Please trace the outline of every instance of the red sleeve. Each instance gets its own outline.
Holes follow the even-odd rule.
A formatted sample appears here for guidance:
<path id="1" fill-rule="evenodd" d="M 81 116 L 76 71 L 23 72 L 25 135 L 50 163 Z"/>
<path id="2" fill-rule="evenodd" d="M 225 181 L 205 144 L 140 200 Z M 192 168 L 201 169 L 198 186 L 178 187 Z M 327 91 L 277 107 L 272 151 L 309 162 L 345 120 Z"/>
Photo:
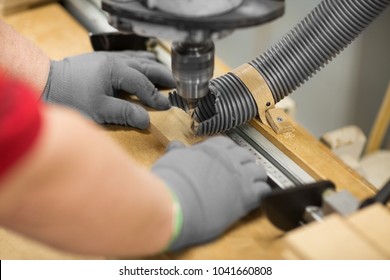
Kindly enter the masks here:
<path id="1" fill-rule="evenodd" d="M 39 103 L 34 92 L 29 88 L 21 83 L 4 77 L 0 74 L 0 178 L 19 160 L 25 155 L 32 146 L 37 138 L 40 131 L 41 123 L 41 116 L 39 110 Z"/>

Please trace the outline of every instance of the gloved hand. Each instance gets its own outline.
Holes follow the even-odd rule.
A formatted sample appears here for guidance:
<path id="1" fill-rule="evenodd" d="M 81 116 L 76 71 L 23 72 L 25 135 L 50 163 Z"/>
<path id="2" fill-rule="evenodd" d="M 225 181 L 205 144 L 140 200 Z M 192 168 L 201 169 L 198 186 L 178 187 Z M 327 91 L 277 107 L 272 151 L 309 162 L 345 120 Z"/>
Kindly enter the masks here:
<path id="1" fill-rule="evenodd" d="M 98 123 L 107 123 L 123 125 L 144 129 L 149 125 L 149 116 L 146 110 L 140 106 L 125 100 L 116 98 L 117 94 L 120 90 L 136 95 L 140 101 L 149 106 L 159 110 L 164 110 L 170 107 L 168 99 L 159 93 L 154 84 L 169 88 L 175 87 L 175 82 L 169 69 L 156 61 L 155 55 L 149 52 L 125 51 L 121 52 L 97 52 L 66 58 L 60 61 L 52 61 L 48 81 L 41 98 L 46 101 L 65 105 L 75 108 L 91 118 Z"/>
<path id="2" fill-rule="evenodd" d="M 168 152 L 154 164 L 151 171 L 165 181 L 179 205 L 179 212 L 176 216 L 177 234 L 170 246 L 169 250 L 175 250 L 214 239 L 240 218 L 260 205 L 261 197 L 271 190 L 266 181 L 267 176 L 264 168 L 256 163 L 254 156 L 247 150 L 239 146 L 227 137 L 217 136 L 188 148 L 178 148 L 176 141 L 168 147 Z"/>

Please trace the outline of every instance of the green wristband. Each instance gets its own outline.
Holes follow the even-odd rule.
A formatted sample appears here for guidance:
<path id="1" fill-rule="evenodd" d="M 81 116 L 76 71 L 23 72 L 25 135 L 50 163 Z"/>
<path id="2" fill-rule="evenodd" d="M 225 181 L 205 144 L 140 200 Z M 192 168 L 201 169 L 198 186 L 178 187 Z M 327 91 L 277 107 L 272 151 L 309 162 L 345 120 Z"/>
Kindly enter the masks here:
<path id="1" fill-rule="evenodd" d="M 173 232 L 172 237 L 164 251 L 168 251 L 171 246 L 175 240 L 176 240 L 180 233 L 182 229 L 183 221 L 183 215 L 181 207 L 178 199 L 175 193 L 170 190 L 170 188 L 167 189 L 171 192 L 170 193 L 172 198 L 173 204 L 174 217 L 173 226 Z"/>

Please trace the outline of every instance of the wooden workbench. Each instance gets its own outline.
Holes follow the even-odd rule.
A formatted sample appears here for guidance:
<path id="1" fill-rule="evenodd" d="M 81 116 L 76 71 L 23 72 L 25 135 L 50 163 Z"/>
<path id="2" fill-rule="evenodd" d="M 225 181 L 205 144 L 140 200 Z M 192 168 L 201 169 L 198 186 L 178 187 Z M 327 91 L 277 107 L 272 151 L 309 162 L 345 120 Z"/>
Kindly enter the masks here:
<path id="1" fill-rule="evenodd" d="M 214 242 L 189 249 L 179 253 L 172 253 L 156 256 L 153 258 L 172 259 L 278 259 L 282 258 L 283 242 L 279 242 L 282 233 L 272 227 L 259 210 L 255 211 L 238 223 L 229 231 Z M 349 169 L 315 138 L 294 122 L 295 131 L 280 135 L 277 135 L 270 129 L 255 121 L 250 122 L 278 147 L 293 159 L 315 178 L 332 180 L 339 189 L 349 189 L 357 198 L 362 199 L 373 194 L 373 187 L 355 173 Z M 5 20 L 19 32 L 37 44 L 53 59 L 60 59 L 64 57 L 92 51 L 87 32 L 58 4 L 51 4 L 45 6 L 7 16 Z M 124 149 L 128 153 L 143 165 L 149 166 L 164 153 L 164 142 L 159 134 L 164 132 L 164 123 L 167 124 L 167 119 L 172 119 L 168 126 L 181 126 L 180 122 L 175 120 L 177 112 L 173 110 L 165 112 L 151 112 L 153 130 L 145 131 L 117 126 L 107 126 L 107 131 Z M 87 256 L 78 256 L 57 251 L 40 244 L 16 235 L 4 229 L 0 229 L 0 259 L 56 259 L 91 258 Z M 182 139 L 181 128 L 179 127 L 172 132 L 167 131 L 163 136 L 164 140 Z M 218 60 L 216 66 L 216 75 L 221 74 L 230 70 Z"/>

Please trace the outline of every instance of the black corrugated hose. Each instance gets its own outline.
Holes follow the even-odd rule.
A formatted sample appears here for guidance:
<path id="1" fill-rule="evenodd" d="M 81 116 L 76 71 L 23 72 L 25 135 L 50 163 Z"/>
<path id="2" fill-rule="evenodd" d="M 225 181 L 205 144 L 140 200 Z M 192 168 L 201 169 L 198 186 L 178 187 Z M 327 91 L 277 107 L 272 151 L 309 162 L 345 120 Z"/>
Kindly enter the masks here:
<path id="1" fill-rule="evenodd" d="M 281 100 L 296 89 L 311 77 L 326 64 L 339 54 L 345 48 L 372 22 L 389 6 L 390 0 L 324 0 L 298 24 L 271 48 L 261 55 L 255 58 L 250 64 L 259 71 L 267 83 L 271 90 L 275 103 Z M 257 106 L 249 91 L 235 75 L 229 73 L 210 81 L 210 94 L 203 100 L 195 111 L 195 120 L 200 123 L 194 134 L 201 135 L 210 135 L 225 131 L 248 121 L 257 115 Z M 170 97 L 174 106 L 176 97 Z"/>

